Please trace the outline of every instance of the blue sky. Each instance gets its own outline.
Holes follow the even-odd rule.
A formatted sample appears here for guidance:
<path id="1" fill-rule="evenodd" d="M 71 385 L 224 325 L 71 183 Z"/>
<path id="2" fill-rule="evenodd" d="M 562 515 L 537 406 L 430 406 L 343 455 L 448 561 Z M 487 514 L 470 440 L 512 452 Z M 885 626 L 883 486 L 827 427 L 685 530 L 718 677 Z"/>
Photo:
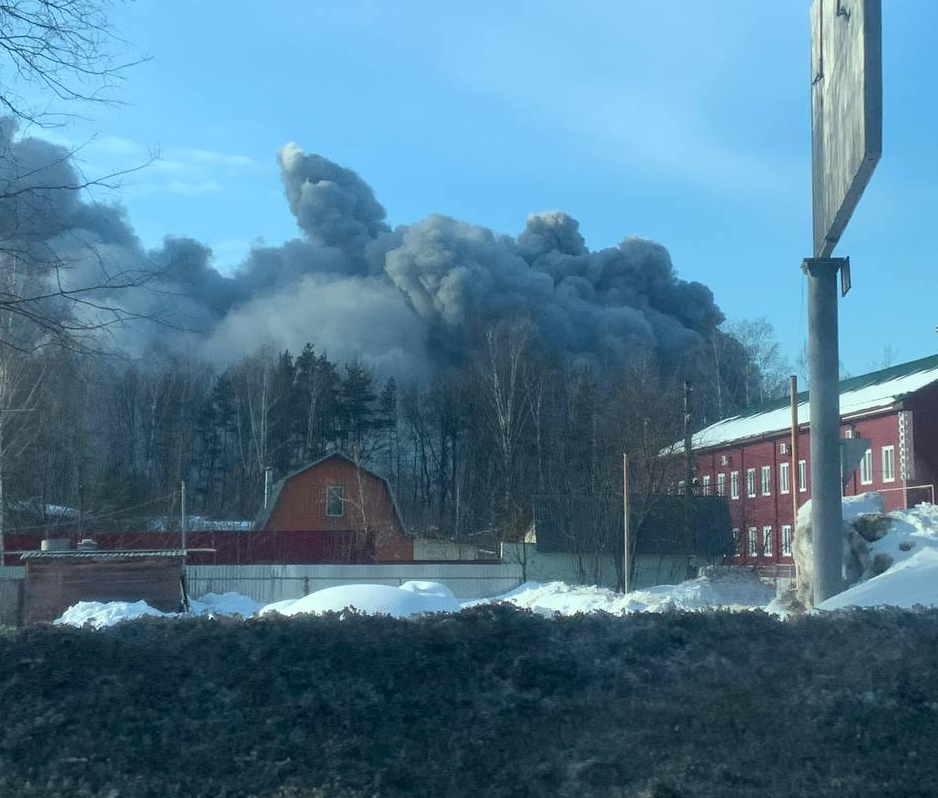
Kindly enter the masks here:
<path id="1" fill-rule="evenodd" d="M 140 164 L 153 152 L 160 160 L 123 180 L 120 196 L 141 238 L 151 246 L 168 234 L 192 236 L 212 246 L 220 269 L 233 267 L 256 239 L 276 244 L 298 234 L 281 190 L 274 153 L 288 140 L 354 169 L 374 188 L 392 224 L 407 223 L 437 211 L 514 235 L 531 211 L 562 209 L 576 217 L 591 249 L 615 244 L 629 233 L 657 239 L 668 247 L 680 276 L 708 284 L 728 318 L 768 317 L 792 357 L 805 339 L 806 310 L 800 262 L 811 250 L 808 0 L 763 3 L 746 0 L 587 3 L 287 2 L 140 0 L 117 6 L 112 21 L 136 50 L 153 58 L 131 70 L 117 96 L 126 104 L 97 109 L 53 136 L 87 143 L 80 156 L 89 175 Z M 930 0 L 884 0 L 885 155 L 836 254 L 852 256 L 854 289 L 840 307 L 843 365 L 855 374 L 878 364 L 887 345 L 901 361 L 938 352 L 935 250 L 929 238 L 938 208 L 938 110 L 933 100 L 938 51 L 933 45 L 938 5 Z"/>

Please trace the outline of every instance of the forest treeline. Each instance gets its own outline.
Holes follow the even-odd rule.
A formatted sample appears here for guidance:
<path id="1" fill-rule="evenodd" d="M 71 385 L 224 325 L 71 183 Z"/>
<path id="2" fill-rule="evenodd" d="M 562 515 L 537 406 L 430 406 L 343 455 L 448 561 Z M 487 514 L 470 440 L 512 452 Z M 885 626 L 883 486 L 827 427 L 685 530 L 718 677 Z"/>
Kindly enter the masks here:
<path id="1" fill-rule="evenodd" d="M 253 519 L 262 506 L 264 471 L 270 466 L 276 480 L 330 452 L 342 452 L 387 477 L 411 531 L 457 539 L 497 539 L 527 522 L 533 497 L 540 495 L 585 496 L 621 493 L 621 453 L 631 453 L 636 492 L 660 491 L 667 476 L 658 453 L 683 436 L 685 378 L 693 384 L 693 426 L 699 427 L 784 388 L 785 366 L 776 353 L 766 358 L 763 344 L 773 336 L 765 321 L 748 323 L 759 331 L 759 349 L 742 324 L 689 354 L 682 364 L 661 364 L 648 352 L 611 364 L 569 362 L 543 346 L 528 321 L 517 319 L 480 327 L 462 366 L 443 368 L 427 379 L 397 382 L 393 375 L 379 376 L 362 362 L 335 363 L 312 342 L 297 353 L 266 348 L 222 368 L 180 353 L 152 352 L 136 361 L 55 347 L 30 353 L 5 350 L 0 367 L 0 506 L 6 531 L 41 528 L 75 532 L 112 528 L 143 528 L 162 516 L 177 524 L 181 482 L 187 483 L 188 512 L 215 519 Z"/>

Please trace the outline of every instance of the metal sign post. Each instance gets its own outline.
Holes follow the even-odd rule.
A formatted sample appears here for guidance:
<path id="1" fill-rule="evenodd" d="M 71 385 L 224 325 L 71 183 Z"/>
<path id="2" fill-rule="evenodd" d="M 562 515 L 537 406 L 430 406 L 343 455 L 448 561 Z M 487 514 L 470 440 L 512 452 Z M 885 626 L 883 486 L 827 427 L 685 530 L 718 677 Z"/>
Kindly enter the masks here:
<path id="1" fill-rule="evenodd" d="M 839 392 L 838 288 L 846 295 L 851 283 L 848 259 L 831 257 L 881 156 L 882 131 L 881 0 L 814 0 L 811 10 L 812 177 L 813 191 L 814 257 L 805 260 L 802 267 L 808 281 L 811 485 L 814 568 L 814 602 L 819 603 L 843 590 L 840 423 Z"/>

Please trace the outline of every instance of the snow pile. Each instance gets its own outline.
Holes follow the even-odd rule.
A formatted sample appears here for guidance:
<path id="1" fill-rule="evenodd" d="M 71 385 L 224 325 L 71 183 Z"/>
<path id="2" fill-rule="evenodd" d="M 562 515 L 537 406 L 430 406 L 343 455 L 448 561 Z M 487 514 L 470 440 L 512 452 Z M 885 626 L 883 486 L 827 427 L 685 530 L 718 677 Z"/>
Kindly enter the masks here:
<path id="1" fill-rule="evenodd" d="M 277 602 L 271 603 L 260 608 L 257 613 L 258 616 L 263 616 L 273 614 L 286 614 L 285 610 L 294 604 L 299 599 L 286 599 Z"/>
<path id="2" fill-rule="evenodd" d="M 192 615 L 225 616 L 239 616 L 245 618 L 251 617 L 265 605 L 247 596 L 234 592 L 216 593 L 210 592 L 198 599 L 190 599 L 190 610 Z"/>
<path id="3" fill-rule="evenodd" d="M 858 559 L 858 565 L 862 570 L 855 584 L 847 590 L 818 605 L 817 609 L 830 610 L 854 606 L 866 607 L 887 606 L 910 608 L 917 605 L 938 607 L 938 505 L 922 504 L 914 508 L 894 511 L 887 515 L 873 514 L 852 517 L 851 524 L 860 542 L 855 541 L 852 549 Z"/>
<path id="4" fill-rule="evenodd" d="M 399 587 L 371 584 L 349 585 L 327 588 L 308 595 L 291 603 L 281 602 L 263 608 L 260 613 L 276 612 L 286 616 L 340 612 L 347 609 L 366 614 L 378 614 L 401 618 L 427 613 L 460 611 L 460 606 L 449 589 L 442 585 L 430 582 L 409 582 Z"/>
<path id="5" fill-rule="evenodd" d="M 775 590 L 748 570 L 715 567 L 706 569 L 698 578 L 675 585 L 663 585 L 619 595 L 605 588 L 570 585 L 560 582 L 541 584 L 529 582 L 510 592 L 486 601 L 504 601 L 546 616 L 598 612 L 604 612 L 618 615 L 636 612 L 660 612 L 668 610 L 693 610 L 712 608 L 746 609 L 765 606 L 774 598 Z M 468 602 L 466 606 L 484 602 Z"/>
<path id="6" fill-rule="evenodd" d="M 170 613 L 165 613 L 152 607 L 143 601 L 131 602 L 104 602 L 91 601 L 80 602 L 68 608 L 65 613 L 53 622 L 56 625 L 67 625 L 79 627 L 90 626 L 95 629 L 99 629 L 112 626 L 123 621 L 137 619 L 143 617 L 167 617 Z"/>

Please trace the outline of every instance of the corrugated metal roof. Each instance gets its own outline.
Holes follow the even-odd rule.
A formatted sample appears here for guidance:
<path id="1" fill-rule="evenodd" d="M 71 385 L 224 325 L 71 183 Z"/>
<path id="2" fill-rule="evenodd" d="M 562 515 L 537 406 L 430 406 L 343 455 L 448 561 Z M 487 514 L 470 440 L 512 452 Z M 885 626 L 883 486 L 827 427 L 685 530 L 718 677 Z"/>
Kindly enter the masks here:
<path id="1" fill-rule="evenodd" d="M 896 405 L 909 395 L 933 383 L 938 382 L 938 354 L 929 357 L 840 381 L 840 410 L 843 417 L 884 410 Z M 789 429 L 791 424 L 790 399 L 784 398 L 754 408 L 706 427 L 692 436 L 694 450 L 713 448 L 734 442 L 763 437 Z M 800 426 L 809 424 L 809 392 L 803 392 L 798 395 L 798 419 Z M 661 454 L 683 453 L 683 440 Z"/>
<path id="2" fill-rule="evenodd" d="M 196 551 L 212 551 L 205 549 L 187 549 L 135 550 L 94 549 L 78 550 L 53 550 L 45 551 L 39 550 L 25 551 L 20 554 L 21 559 L 98 559 L 181 558 L 185 556 L 187 552 L 192 553 Z"/>

